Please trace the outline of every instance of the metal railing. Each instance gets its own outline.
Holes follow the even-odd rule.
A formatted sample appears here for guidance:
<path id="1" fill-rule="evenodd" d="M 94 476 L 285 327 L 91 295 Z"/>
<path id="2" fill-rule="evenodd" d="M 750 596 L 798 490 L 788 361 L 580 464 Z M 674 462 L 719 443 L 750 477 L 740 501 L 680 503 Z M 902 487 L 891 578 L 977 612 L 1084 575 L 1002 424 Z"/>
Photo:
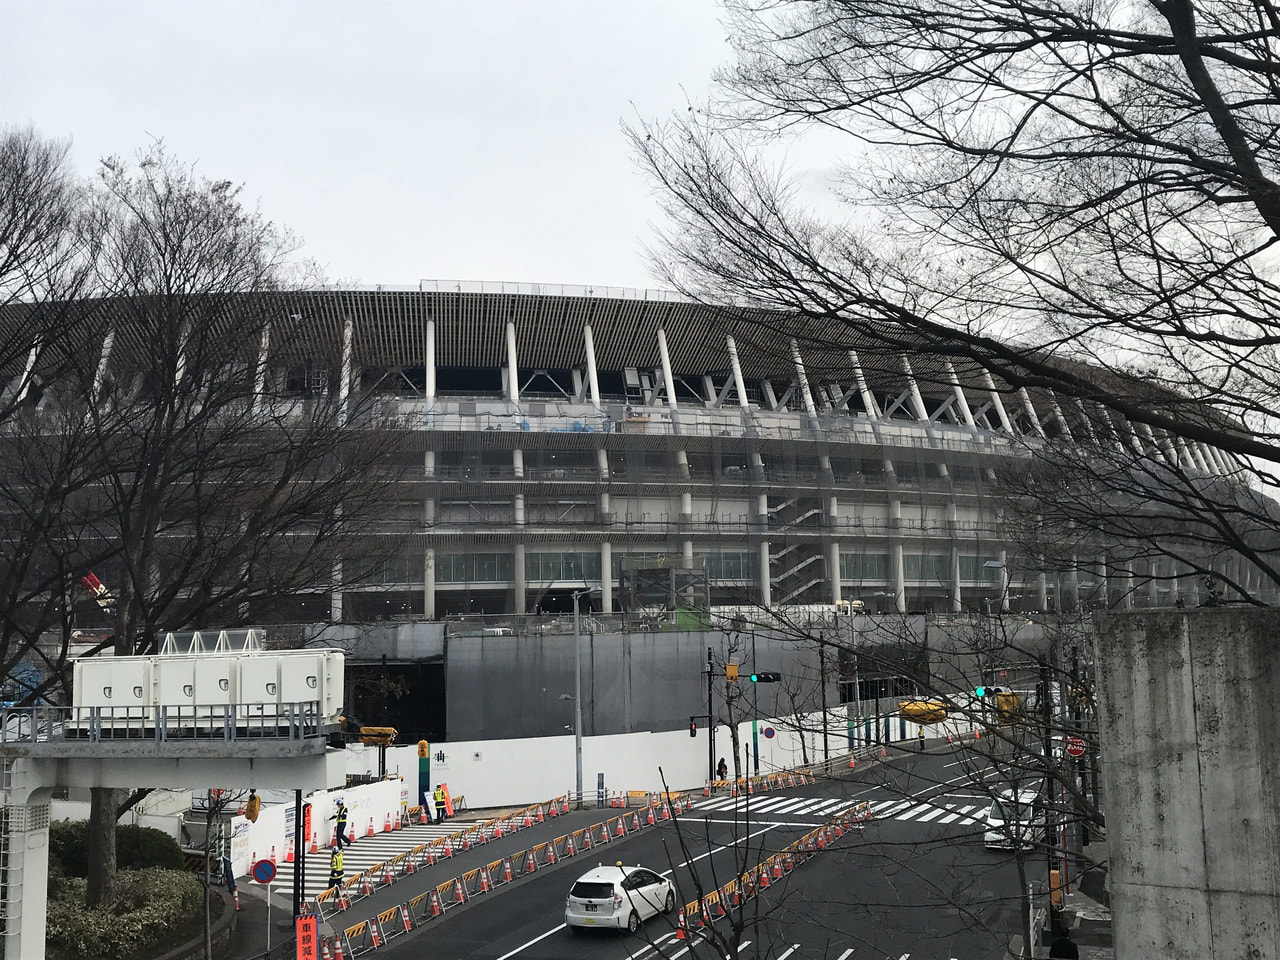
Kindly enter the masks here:
<path id="1" fill-rule="evenodd" d="M 325 737 L 327 732 L 318 701 L 282 703 L 132 706 L 128 707 L 70 706 L 9 707 L 0 710 L 0 747 L 58 743 L 95 743 L 278 740 L 295 741 Z"/>

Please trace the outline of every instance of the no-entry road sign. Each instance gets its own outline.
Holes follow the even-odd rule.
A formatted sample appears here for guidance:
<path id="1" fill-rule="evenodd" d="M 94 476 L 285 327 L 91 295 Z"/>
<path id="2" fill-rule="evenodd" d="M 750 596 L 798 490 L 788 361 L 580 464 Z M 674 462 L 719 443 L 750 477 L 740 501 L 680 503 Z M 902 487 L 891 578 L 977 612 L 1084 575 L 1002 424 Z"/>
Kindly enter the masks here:
<path id="1" fill-rule="evenodd" d="M 1067 739 L 1065 748 L 1066 752 L 1070 757 L 1079 758 L 1085 754 L 1087 747 L 1086 742 L 1080 737 L 1072 736 Z"/>

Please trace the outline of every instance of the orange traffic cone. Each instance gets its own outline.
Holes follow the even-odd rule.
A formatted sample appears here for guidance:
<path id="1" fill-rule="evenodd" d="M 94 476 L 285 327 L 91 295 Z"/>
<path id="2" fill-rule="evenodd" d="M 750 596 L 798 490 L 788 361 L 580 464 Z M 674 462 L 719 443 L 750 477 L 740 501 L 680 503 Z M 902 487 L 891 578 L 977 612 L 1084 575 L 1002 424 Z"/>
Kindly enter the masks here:
<path id="1" fill-rule="evenodd" d="M 311 854 L 318 854 L 318 836 L 316 831 L 313 831 L 311 837 L 309 852 Z"/>
<path id="2" fill-rule="evenodd" d="M 488 866 L 482 866 L 479 870 L 480 883 L 479 892 L 483 893 L 487 893 L 491 891 L 491 884 L 489 874 Z"/>
<path id="3" fill-rule="evenodd" d="M 554 841 L 547 843 L 546 864 L 549 865 L 554 865 L 556 862 L 555 847 Z"/>
<path id="4" fill-rule="evenodd" d="M 617 824 L 615 832 L 615 836 L 625 836 L 626 830 L 624 823 L 624 817 L 619 817 L 617 820 Z"/>
<path id="5" fill-rule="evenodd" d="M 772 868 L 772 879 L 777 880 L 781 879 L 783 875 L 781 865 L 776 856 L 773 859 Z"/>
<path id="6" fill-rule="evenodd" d="M 392 821 L 391 814 L 389 813 L 385 817 L 383 832 L 390 832 L 392 829 Z"/>
<path id="7" fill-rule="evenodd" d="M 638 815 L 638 812 L 633 812 L 633 819 L 631 827 L 631 831 L 638 831 L 640 828 L 640 823 Z"/>
<path id="8" fill-rule="evenodd" d="M 373 824 L 373 819 L 371 816 L 369 819 L 366 835 L 367 838 L 371 838 L 376 836 Z"/>
<path id="9" fill-rule="evenodd" d="M 711 797 L 710 785 L 710 781 L 708 780 L 704 782 L 704 788 L 703 797 Z"/>
<path id="10" fill-rule="evenodd" d="M 537 811 L 536 822 L 544 822 L 544 817 L 541 803 L 537 807 Z"/>
<path id="11" fill-rule="evenodd" d="M 527 852 L 523 873 L 528 874 L 536 871 L 537 867 L 536 860 L 532 847 Z"/>
<path id="12" fill-rule="evenodd" d="M 687 938 L 685 912 L 682 905 L 679 911 L 677 923 L 676 940 L 684 940 Z"/>
<path id="13" fill-rule="evenodd" d="M 436 917 L 442 915 L 443 911 L 439 898 L 438 893 L 435 889 L 432 889 L 430 894 L 429 913 L 430 917 Z"/>
<path id="14" fill-rule="evenodd" d="M 427 810 L 425 806 L 420 806 L 419 809 L 420 813 L 419 818 L 419 825 L 424 825 L 429 823 L 427 815 Z"/>
<path id="15" fill-rule="evenodd" d="M 854 769 L 856 764 L 855 758 L 850 757 L 849 764 L 849 769 Z"/>
<path id="16" fill-rule="evenodd" d="M 401 830 L 403 825 L 402 822 L 403 817 L 399 814 L 397 814 L 394 819 L 393 826 L 393 830 Z"/>
<path id="17" fill-rule="evenodd" d="M 526 808 L 524 817 L 523 822 L 523 826 L 527 828 L 533 825 L 532 817 L 528 808 Z"/>
<path id="18" fill-rule="evenodd" d="M 513 871 L 509 856 L 503 860 L 503 882 L 512 882 L 513 878 Z"/>
<path id="19" fill-rule="evenodd" d="M 652 806 L 650 806 L 648 810 L 647 817 L 647 823 L 650 827 L 656 825 L 656 822 Z"/>
<path id="20" fill-rule="evenodd" d="M 664 802 L 662 809 L 662 819 L 667 820 L 671 820 L 671 814 L 670 803 Z"/>
<path id="21" fill-rule="evenodd" d="M 341 937 L 337 937 L 335 940 L 335 953 L 334 960 L 345 960 Z"/>
<path id="22" fill-rule="evenodd" d="M 583 842 L 582 846 L 584 851 L 590 850 L 592 846 L 592 832 L 594 828 L 587 828 L 583 834 Z"/>
<path id="23" fill-rule="evenodd" d="M 277 862 L 276 851 L 274 844 L 271 848 L 269 859 L 274 866 Z"/>
<path id="24" fill-rule="evenodd" d="M 557 802 L 553 799 L 549 804 L 549 814 L 552 818 L 558 816 L 558 809 Z"/>
<path id="25" fill-rule="evenodd" d="M 378 923 L 376 919 L 369 922 L 370 942 L 373 949 L 381 948 L 382 943 L 382 939 Z"/>
<path id="26" fill-rule="evenodd" d="M 569 802 L 568 799 L 568 795 L 565 795 L 562 801 L 561 813 L 566 814 L 570 812 Z"/>
<path id="27" fill-rule="evenodd" d="M 886 757 L 887 755 L 887 749 L 884 747 L 882 747 L 882 757 Z"/>
<path id="28" fill-rule="evenodd" d="M 975 729 L 975 732 L 974 739 L 979 741 L 981 732 L 980 729 Z"/>
<path id="29" fill-rule="evenodd" d="M 287 863 L 291 863 L 295 862 L 294 840 L 291 837 L 286 848 L 285 861 Z"/>
<path id="30" fill-rule="evenodd" d="M 460 878 L 456 878 L 455 881 L 454 897 L 456 903 L 461 903 L 466 901 L 466 894 Z"/>
<path id="31" fill-rule="evenodd" d="M 443 847 L 441 852 L 442 856 L 447 858 L 452 857 L 453 854 L 451 842 L 451 838 L 447 835 L 444 839 Z"/>
<path id="32" fill-rule="evenodd" d="M 573 838 L 573 834 L 569 834 L 566 839 L 565 856 L 570 857 L 576 855 L 576 851 Z"/>
<path id="33" fill-rule="evenodd" d="M 399 907 L 404 932 L 409 932 L 412 928 L 406 904 L 402 903 Z"/>
<path id="34" fill-rule="evenodd" d="M 328 942 L 327 940 L 322 939 L 321 942 L 322 951 L 320 960 L 332 960 L 332 955 L 329 949 Z"/>

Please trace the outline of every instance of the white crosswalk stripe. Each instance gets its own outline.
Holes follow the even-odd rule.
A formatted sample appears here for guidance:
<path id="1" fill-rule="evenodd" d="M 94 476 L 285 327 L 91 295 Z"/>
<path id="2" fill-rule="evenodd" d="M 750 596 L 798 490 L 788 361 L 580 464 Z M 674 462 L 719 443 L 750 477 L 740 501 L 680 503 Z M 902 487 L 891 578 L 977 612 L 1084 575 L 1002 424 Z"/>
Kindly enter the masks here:
<path id="1" fill-rule="evenodd" d="M 372 837 L 361 837 L 343 851 L 343 874 L 348 879 L 432 840 L 457 833 L 475 826 L 479 821 L 462 822 L 451 820 L 441 824 L 414 824 L 397 831 L 379 833 Z M 320 848 L 317 853 L 306 856 L 305 895 L 310 897 L 327 889 L 331 848 Z M 292 887 L 295 863 L 278 862 L 276 878 L 272 885 Z"/>
<path id="2" fill-rule="evenodd" d="M 811 817 L 825 817 L 852 805 L 854 801 L 848 798 L 801 797 L 760 799 L 756 797 L 717 797 L 695 806 L 695 811 L 702 814 L 732 814 L 740 817 L 749 810 L 753 818 L 769 819 L 785 815 Z M 961 800 L 939 797 L 926 800 L 905 799 L 873 802 L 870 807 L 872 820 L 900 820 L 941 825 L 978 823 L 984 820 L 985 804 L 966 803 Z"/>

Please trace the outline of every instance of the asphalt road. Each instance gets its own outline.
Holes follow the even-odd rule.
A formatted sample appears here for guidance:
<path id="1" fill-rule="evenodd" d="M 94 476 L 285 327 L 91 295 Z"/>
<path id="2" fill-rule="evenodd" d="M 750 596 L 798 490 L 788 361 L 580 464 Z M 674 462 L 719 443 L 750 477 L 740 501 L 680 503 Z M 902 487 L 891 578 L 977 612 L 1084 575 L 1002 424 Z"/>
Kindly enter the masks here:
<path id="1" fill-rule="evenodd" d="M 779 960 L 899 958 L 999 958 L 1018 925 L 1018 879 L 1012 856 L 983 849 L 981 818 L 990 800 L 969 788 L 958 755 L 949 751 L 901 755 L 851 772 L 846 778 L 745 798 L 711 798 L 671 823 L 635 835 L 587 857 L 568 859 L 468 904 L 384 946 L 377 954 L 393 958 L 430 956 L 484 960 L 531 960 L 596 958 L 600 960 L 725 957 L 767 957 Z M 727 917 L 683 940 L 676 939 L 674 916 L 652 918 L 635 938 L 601 930 L 575 936 L 563 926 L 564 897 L 575 878 L 598 862 L 642 863 L 675 879 L 681 903 L 694 900 L 781 849 L 851 803 L 868 801 L 876 816 Z M 1033 864 L 1034 875 L 1043 876 L 1044 864 Z"/>

